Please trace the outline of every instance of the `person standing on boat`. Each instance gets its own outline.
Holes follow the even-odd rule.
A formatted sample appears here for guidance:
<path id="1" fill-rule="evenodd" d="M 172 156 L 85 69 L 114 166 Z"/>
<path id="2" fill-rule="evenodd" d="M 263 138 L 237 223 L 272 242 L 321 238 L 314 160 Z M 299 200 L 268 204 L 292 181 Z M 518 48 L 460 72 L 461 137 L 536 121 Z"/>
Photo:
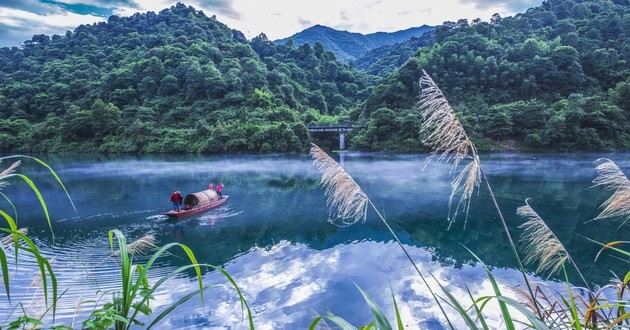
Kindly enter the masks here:
<path id="1" fill-rule="evenodd" d="M 181 209 L 182 201 L 183 201 L 183 197 L 179 191 L 174 191 L 171 195 L 170 200 L 173 204 L 173 210 L 177 211 L 178 213 Z"/>
<path id="2" fill-rule="evenodd" d="M 224 185 L 221 183 L 219 183 L 216 188 L 216 191 L 219 198 L 223 198 L 222 193 L 222 192 Z"/>
<path id="3" fill-rule="evenodd" d="M 214 186 L 211 182 L 208 186 L 209 191 L 210 190 L 214 190 Z"/>

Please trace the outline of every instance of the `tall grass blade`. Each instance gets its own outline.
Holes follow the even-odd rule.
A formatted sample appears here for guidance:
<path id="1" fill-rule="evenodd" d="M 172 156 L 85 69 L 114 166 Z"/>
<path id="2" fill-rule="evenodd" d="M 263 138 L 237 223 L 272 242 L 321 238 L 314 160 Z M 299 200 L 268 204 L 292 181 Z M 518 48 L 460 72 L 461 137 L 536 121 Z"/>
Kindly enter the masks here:
<path id="1" fill-rule="evenodd" d="M 308 330 L 315 330 L 317 326 L 322 320 L 322 316 L 318 315 L 317 317 L 313 319 L 313 320 L 309 326 Z"/>
<path id="2" fill-rule="evenodd" d="M 502 294 L 495 278 L 488 266 L 471 250 L 465 246 L 463 246 L 482 266 L 486 272 L 487 276 L 492 284 L 493 290 L 496 296 L 502 296 Z M 515 329 L 515 324 L 514 326 L 513 320 L 505 303 L 501 301 L 498 301 L 503 318 L 505 323 L 506 329 L 513 330 Z"/>
<path id="3" fill-rule="evenodd" d="M 355 283 L 355 285 L 358 289 L 366 302 L 374 318 L 374 322 L 378 330 L 392 330 L 391 324 L 389 322 L 383 312 L 378 305 L 374 302 L 370 296 Z"/>
<path id="4" fill-rule="evenodd" d="M 565 303 L 569 309 L 572 320 L 572 324 L 573 328 L 577 330 L 581 330 L 582 326 L 578 314 L 578 310 L 572 290 L 571 285 L 570 287 L 568 276 L 564 265 L 562 268 L 565 279 L 565 283 L 566 285 L 569 298 L 569 301 Z"/>
<path id="5" fill-rule="evenodd" d="M 483 329 L 485 330 L 489 330 L 487 323 L 483 314 L 479 308 L 476 301 L 472 295 L 468 286 L 469 285 L 465 285 L 468 294 L 471 300 L 473 306 L 477 315 L 477 319 L 481 324 Z"/>
<path id="6" fill-rule="evenodd" d="M 38 158 L 30 156 L 24 155 L 12 155 L 10 156 L 0 157 L 0 161 L 4 159 L 20 158 L 24 158 L 33 160 L 42 166 L 49 170 L 49 171 L 64 191 L 68 200 L 69 200 L 74 211 L 77 213 L 77 210 L 73 201 L 68 191 L 63 182 L 59 176 L 52 168 L 52 167 L 42 160 Z"/>
<path id="7" fill-rule="evenodd" d="M 618 246 L 626 244 L 630 244 L 630 241 L 614 241 L 603 244 L 603 246 L 598 252 L 595 257 L 594 262 L 596 262 L 599 258 L 605 251 L 610 250 L 616 251 L 625 255 L 630 256 L 630 253 L 624 250 L 616 248 Z"/>
<path id="8" fill-rule="evenodd" d="M 505 303 L 516 310 L 520 313 L 527 318 L 527 320 L 531 323 L 529 326 L 537 330 L 550 330 L 548 326 L 536 315 L 526 308 L 525 305 L 511 298 L 504 296 L 486 296 L 478 299 L 478 301 L 482 300 L 481 301 L 489 299 L 496 299 L 500 301 Z M 482 306 L 487 306 L 487 304 L 483 304 Z"/>
<path id="9" fill-rule="evenodd" d="M 397 326 L 398 330 L 404 330 L 404 326 L 397 303 L 393 290 L 393 289 L 390 282 L 390 290 L 392 297 L 392 301 L 393 301 L 396 319 Z"/>
<path id="10" fill-rule="evenodd" d="M 357 327 L 354 326 L 344 319 L 336 315 L 329 312 L 327 314 L 322 317 L 338 326 L 341 330 L 357 330 Z"/>
<path id="11" fill-rule="evenodd" d="M 157 315 L 149 324 L 146 328 L 146 330 L 148 330 L 152 328 L 164 318 L 179 306 L 183 304 L 189 300 L 194 296 L 201 293 L 200 292 L 201 290 L 197 290 L 195 291 L 190 293 L 177 300 L 177 301 L 169 306 Z M 207 286 L 202 289 L 203 290 L 207 289 Z"/>
<path id="12" fill-rule="evenodd" d="M 8 264 L 6 253 L 3 246 L 1 244 L 0 247 L 0 269 L 2 272 L 2 276 L 5 290 L 9 303 L 11 302 L 11 298 L 9 281 Z"/>
<path id="13" fill-rule="evenodd" d="M 15 222 L 17 223 L 18 221 L 18 214 L 17 209 L 15 205 L 9 197 L 5 194 L 0 191 L 0 197 L 1 197 L 6 200 L 8 204 L 12 207 L 14 215 Z"/>
<path id="14" fill-rule="evenodd" d="M 434 279 L 438 284 L 448 299 L 449 304 L 459 315 L 465 322 L 468 328 L 469 329 L 473 330 L 478 328 L 474 321 L 468 314 L 467 310 L 463 307 L 457 299 L 434 277 Z"/>
<path id="15" fill-rule="evenodd" d="M 45 215 L 46 220 L 51 231 L 54 240 L 54 232 L 52 226 L 52 222 L 48 210 L 47 206 L 40 191 L 31 179 L 27 175 L 13 173 L 5 176 L 5 178 L 13 177 L 17 177 L 23 180 L 31 189 L 35 194 Z"/>

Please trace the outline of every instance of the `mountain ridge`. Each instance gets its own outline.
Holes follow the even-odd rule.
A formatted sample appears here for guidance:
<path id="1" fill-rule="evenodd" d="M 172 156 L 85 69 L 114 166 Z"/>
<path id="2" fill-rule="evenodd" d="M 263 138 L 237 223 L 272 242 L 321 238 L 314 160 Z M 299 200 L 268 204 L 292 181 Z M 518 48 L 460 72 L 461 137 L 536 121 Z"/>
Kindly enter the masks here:
<path id="1" fill-rule="evenodd" d="M 414 37 L 419 37 L 427 32 L 432 31 L 434 27 L 426 25 L 419 26 L 391 32 L 377 32 L 366 34 L 335 29 L 321 24 L 316 24 L 289 37 L 275 40 L 274 43 L 283 45 L 291 41 L 295 47 L 305 44 L 313 45 L 317 42 L 321 43 L 326 49 L 334 53 L 341 62 L 348 63 L 352 62 L 360 58 L 368 52 L 373 49 L 406 41 Z"/>

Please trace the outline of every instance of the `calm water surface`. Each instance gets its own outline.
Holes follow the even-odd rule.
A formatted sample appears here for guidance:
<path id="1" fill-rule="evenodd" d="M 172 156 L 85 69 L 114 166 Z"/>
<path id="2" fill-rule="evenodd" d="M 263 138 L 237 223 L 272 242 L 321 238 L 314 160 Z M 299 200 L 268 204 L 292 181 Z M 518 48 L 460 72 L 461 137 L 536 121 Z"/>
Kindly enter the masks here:
<path id="1" fill-rule="evenodd" d="M 119 228 L 132 240 L 151 233 L 163 244 L 177 241 L 191 246 L 200 262 L 224 266 L 238 282 L 253 310 L 257 327 L 263 329 L 287 329 L 306 328 L 316 314 L 331 310 L 354 323 L 368 322 L 370 314 L 354 284 L 361 286 L 393 316 L 392 302 L 388 286 L 390 281 L 408 327 L 441 329 L 439 311 L 405 257 L 372 213 L 366 223 L 342 228 L 329 223 L 324 198 L 309 158 L 300 156 L 231 156 L 213 157 L 179 156 L 106 157 L 102 156 L 69 157 L 44 156 L 64 180 L 77 206 L 78 214 L 74 213 L 64 195 L 46 171 L 31 164 L 21 168 L 38 183 L 50 208 L 56 237 L 53 241 L 32 192 L 22 184 L 12 184 L 3 191 L 12 196 L 19 210 L 19 225 L 29 227 L 29 232 L 52 260 L 63 294 L 57 318 L 69 322 L 91 311 L 100 293 L 118 287 L 119 275 L 115 258 L 111 258 L 107 240 L 107 230 Z M 475 296 L 491 294 L 491 287 L 482 269 L 461 246 L 466 245 L 491 266 L 507 294 L 515 295 L 523 283 L 487 195 L 483 189 L 472 205 L 466 228 L 462 217 L 447 231 L 448 198 L 450 191 L 450 168 L 431 162 L 424 170 L 425 155 L 389 155 L 349 153 L 344 155 L 344 164 L 390 221 L 422 268 L 433 272 L 455 295 L 466 299 L 466 284 Z M 621 274 L 623 265 L 609 256 L 592 263 L 598 248 L 577 234 L 603 241 L 630 239 L 626 228 L 618 229 L 619 221 L 586 222 L 597 214 L 597 207 L 608 195 L 600 189 L 590 187 L 595 174 L 593 161 L 602 156 L 613 158 L 626 172 L 630 169 L 630 154 L 599 155 L 589 154 L 576 156 L 493 154 L 481 158 L 514 235 L 521 221 L 514 212 L 527 198 L 566 245 L 594 285 L 604 285 L 612 276 L 609 269 Z M 204 304 L 194 297 L 160 324 L 160 328 L 244 328 L 237 297 L 217 272 L 205 272 L 204 282 L 219 285 L 209 291 Z M 209 181 L 225 183 L 225 193 L 231 196 L 227 204 L 200 216 L 178 221 L 169 221 L 158 215 L 169 208 L 168 195 L 175 188 L 185 193 L 204 189 Z M 25 309 L 32 313 L 41 312 L 41 291 L 32 260 L 24 257 L 12 274 L 13 295 L 21 299 Z M 156 310 L 195 289 L 196 283 L 191 273 L 170 280 L 156 296 L 152 306 Z M 159 277 L 186 263 L 181 255 L 173 255 L 161 259 L 151 277 Z M 14 305 L 3 298 L 0 302 L 0 324 L 19 314 Z M 555 279 L 536 278 L 548 285 L 562 287 Z M 498 326 L 501 318 L 496 314 L 491 320 Z"/>

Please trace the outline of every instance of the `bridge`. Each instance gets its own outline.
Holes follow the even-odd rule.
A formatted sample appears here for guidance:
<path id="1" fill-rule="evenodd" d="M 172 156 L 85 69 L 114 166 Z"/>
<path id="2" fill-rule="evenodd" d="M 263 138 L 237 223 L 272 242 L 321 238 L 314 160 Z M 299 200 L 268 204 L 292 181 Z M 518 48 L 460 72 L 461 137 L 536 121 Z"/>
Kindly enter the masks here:
<path id="1" fill-rule="evenodd" d="M 355 129 L 359 128 L 361 127 L 351 123 L 326 124 L 318 124 L 312 123 L 307 126 L 309 133 L 315 133 L 326 132 L 339 133 L 339 150 L 345 150 L 345 134 Z"/>

